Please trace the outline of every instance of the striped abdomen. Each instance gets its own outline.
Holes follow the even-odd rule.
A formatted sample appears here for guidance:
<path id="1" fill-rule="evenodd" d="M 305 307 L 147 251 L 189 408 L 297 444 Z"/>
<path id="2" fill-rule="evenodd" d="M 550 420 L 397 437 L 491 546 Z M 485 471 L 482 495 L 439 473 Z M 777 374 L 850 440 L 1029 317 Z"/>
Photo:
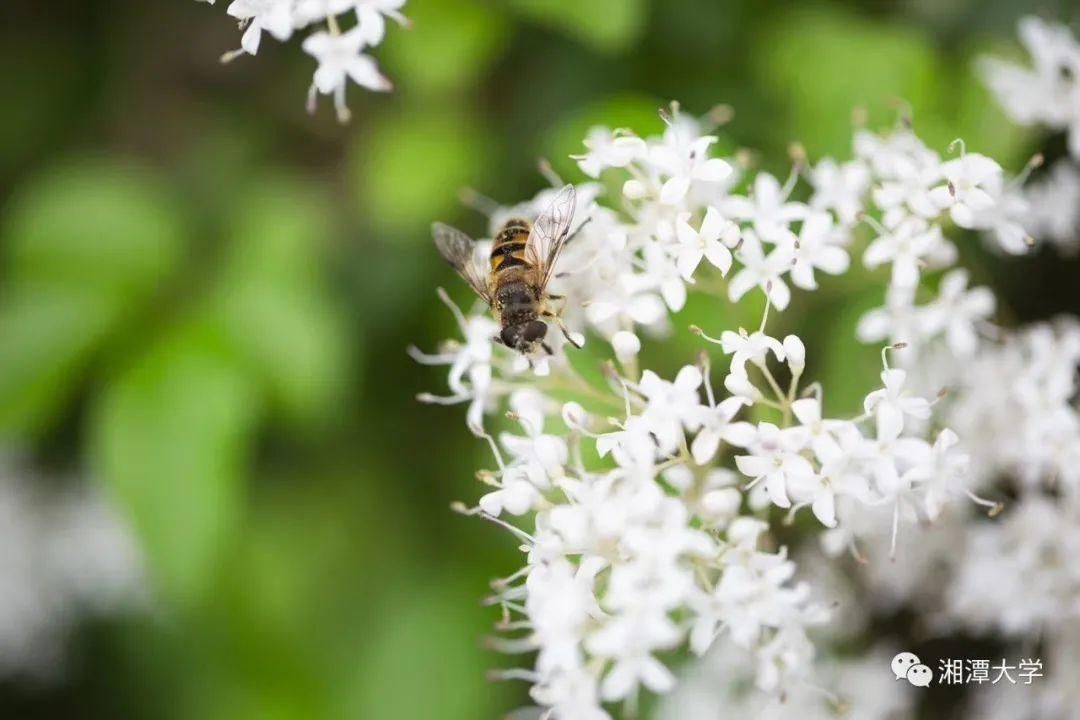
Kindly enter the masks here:
<path id="1" fill-rule="evenodd" d="M 529 264 L 525 258 L 525 249 L 530 230 L 528 222 L 520 219 L 511 219 L 505 223 L 494 239 L 490 255 L 491 273 L 497 280 L 499 275 L 516 268 L 519 272 L 528 268 Z"/>

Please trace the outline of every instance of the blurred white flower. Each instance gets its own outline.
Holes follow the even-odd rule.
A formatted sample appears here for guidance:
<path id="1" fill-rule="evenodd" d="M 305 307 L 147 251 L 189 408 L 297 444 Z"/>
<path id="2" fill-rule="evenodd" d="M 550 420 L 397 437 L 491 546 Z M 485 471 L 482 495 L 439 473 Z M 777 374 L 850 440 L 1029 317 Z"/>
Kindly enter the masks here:
<path id="1" fill-rule="evenodd" d="M 591 178 L 598 178 L 602 171 L 609 168 L 624 168 L 633 160 L 643 157 L 649 149 L 643 140 L 635 136 L 615 133 L 604 127 L 596 127 L 591 129 L 583 143 L 587 150 L 585 154 L 570 156 L 578 162 L 579 168 Z"/>
<path id="2" fill-rule="evenodd" d="M 838 221 L 843 225 L 851 226 L 855 223 L 864 206 L 864 199 L 871 186 L 871 173 L 864 163 L 857 161 L 851 161 L 841 165 L 831 158 L 824 158 L 810 170 L 810 180 L 814 188 L 814 193 L 810 201 L 810 207 L 816 210 L 830 210 L 836 213 Z"/>
<path id="3" fill-rule="evenodd" d="M 343 34 L 319 32 L 309 36 L 303 43 L 303 50 L 319 62 L 309 94 L 309 105 L 313 105 L 315 93 L 334 96 L 334 105 L 340 119 L 345 122 L 350 117 L 345 101 L 346 86 L 349 79 L 362 87 L 377 91 L 391 90 L 391 84 L 379 71 L 374 60 L 361 52 L 365 41 L 361 28 L 357 27 Z"/>
<path id="4" fill-rule="evenodd" d="M 1080 159 L 1080 45 L 1066 26 L 1029 16 L 1019 20 L 1020 39 L 1031 55 L 1034 67 L 1026 68 L 1003 60 L 984 58 L 981 62 L 982 76 L 1002 106 L 1013 120 L 1023 125 L 1041 124 L 1056 130 L 1067 130 L 1069 134 L 1069 147 L 1073 156 Z"/>
<path id="5" fill-rule="evenodd" d="M 294 29 L 293 10 L 293 0 L 234 0 L 228 7 L 226 12 L 247 26 L 241 40 L 241 46 L 244 52 L 254 56 L 257 52 L 260 44 L 262 30 L 267 31 L 279 41 L 287 41 L 291 36 Z"/>
<path id="6" fill-rule="evenodd" d="M 924 325 L 924 332 L 930 336 L 943 333 L 951 351 L 958 359 L 972 356 L 978 348 L 979 336 L 976 327 L 978 323 L 988 321 L 994 313 L 996 302 L 993 293 L 985 287 L 968 289 L 968 273 L 961 268 L 947 273 L 941 281 L 938 298 L 920 309 L 921 321 Z"/>
<path id="7" fill-rule="evenodd" d="M 373 47 L 381 43 L 385 34 L 385 18 L 389 17 L 402 25 L 408 25 L 407 19 L 401 12 L 406 0 L 233 0 L 225 11 L 231 16 L 239 19 L 243 31 L 240 50 L 223 54 L 222 61 L 231 61 L 241 54 L 256 55 L 265 30 L 278 41 L 287 42 L 295 32 L 313 26 L 320 28 L 308 35 L 303 44 L 304 51 L 316 59 L 318 63 L 308 95 L 308 110 L 314 112 L 316 94 L 333 95 L 336 113 L 340 121 L 345 122 L 351 117 L 345 102 L 346 85 L 349 80 L 366 89 L 377 91 L 391 90 L 391 84 L 379 71 L 374 60 L 363 52 L 365 48 Z M 349 27 L 349 17 L 356 21 Z"/>
<path id="8" fill-rule="evenodd" d="M 1045 177 L 1028 185 L 1023 193 L 1029 209 L 1023 219 L 1025 228 L 1035 241 L 1053 242 L 1066 254 L 1076 254 L 1080 247 L 1080 169 L 1066 161 L 1058 161 Z"/>
<path id="9" fill-rule="evenodd" d="M 85 488 L 52 493 L 40 489 L 42 484 L 21 477 L 15 465 L 6 460 L 0 471 L 0 541 L 5 549 L 0 555 L 0 676 L 23 673 L 45 677 L 61 672 L 65 634 L 83 617 L 103 616 L 133 610 L 145 605 L 148 600 L 139 553 L 130 532 L 118 516 L 97 493 Z"/>

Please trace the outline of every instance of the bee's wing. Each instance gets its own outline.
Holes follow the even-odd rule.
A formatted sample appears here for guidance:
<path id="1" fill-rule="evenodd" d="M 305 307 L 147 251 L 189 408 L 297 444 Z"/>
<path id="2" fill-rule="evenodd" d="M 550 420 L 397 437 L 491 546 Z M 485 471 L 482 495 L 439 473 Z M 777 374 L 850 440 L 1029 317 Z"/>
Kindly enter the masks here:
<path id="1" fill-rule="evenodd" d="M 567 239 L 570 226 L 574 215 L 576 203 L 576 194 L 574 186 L 568 184 L 559 191 L 553 201 L 536 220 L 532 227 L 525 249 L 525 257 L 538 271 L 541 287 L 546 287 L 551 277 L 554 266 Z"/>
<path id="2" fill-rule="evenodd" d="M 487 283 L 487 271 L 477 257 L 475 241 L 461 231 L 447 225 L 437 222 L 432 225 L 432 234 L 435 245 L 443 259 L 455 269 L 458 273 L 481 298 L 490 305 L 491 298 Z"/>

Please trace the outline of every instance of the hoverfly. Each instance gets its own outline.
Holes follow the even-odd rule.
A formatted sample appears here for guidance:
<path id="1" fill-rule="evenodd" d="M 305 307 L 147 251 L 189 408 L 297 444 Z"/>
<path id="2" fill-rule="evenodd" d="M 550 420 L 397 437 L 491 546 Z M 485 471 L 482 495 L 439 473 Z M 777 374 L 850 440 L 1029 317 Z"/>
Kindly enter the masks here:
<path id="1" fill-rule="evenodd" d="M 553 269 L 568 238 L 576 203 L 575 187 L 568 184 L 561 189 L 548 207 L 531 224 L 523 218 L 508 219 L 496 233 L 488 259 L 483 258 L 474 240 L 459 230 L 438 222 L 432 225 L 433 240 L 440 254 L 488 305 L 502 330 L 493 340 L 528 356 L 540 346 L 550 355 L 553 351 L 544 341 L 548 327 L 541 317 L 554 320 L 571 343 L 579 347 L 551 306 L 551 300 L 561 300 L 562 296 L 548 294 L 547 287 L 553 276 Z"/>

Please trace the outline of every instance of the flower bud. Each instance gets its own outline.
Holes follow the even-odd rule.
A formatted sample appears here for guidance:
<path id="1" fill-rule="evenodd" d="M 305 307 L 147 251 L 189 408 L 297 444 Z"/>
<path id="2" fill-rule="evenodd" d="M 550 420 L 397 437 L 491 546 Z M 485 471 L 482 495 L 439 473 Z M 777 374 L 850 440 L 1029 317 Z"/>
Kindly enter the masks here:
<path id="1" fill-rule="evenodd" d="M 612 337 L 611 342 L 613 348 L 616 356 L 620 361 L 625 362 L 633 359 L 639 353 L 641 346 L 640 340 L 634 333 L 627 331 L 619 331 Z"/>

